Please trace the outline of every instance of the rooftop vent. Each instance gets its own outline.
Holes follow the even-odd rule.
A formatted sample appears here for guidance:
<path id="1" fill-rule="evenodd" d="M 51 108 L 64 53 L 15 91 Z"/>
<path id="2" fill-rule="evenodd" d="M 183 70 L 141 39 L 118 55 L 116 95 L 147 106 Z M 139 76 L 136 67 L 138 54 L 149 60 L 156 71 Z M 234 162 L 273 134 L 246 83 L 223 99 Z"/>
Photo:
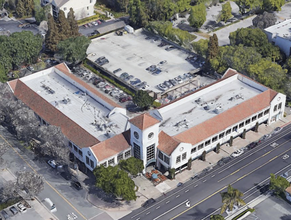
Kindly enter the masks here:
<path id="1" fill-rule="evenodd" d="M 71 102 L 72 101 L 68 98 L 65 98 L 61 101 L 65 104 L 67 104 Z"/>
<path id="2" fill-rule="evenodd" d="M 45 89 L 48 93 L 53 94 L 56 92 L 48 86 L 47 86 L 44 84 L 43 83 L 41 87 Z"/>
<path id="3" fill-rule="evenodd" d="M 222 106 L 217 106 L 214 111 L 216 114 L 220 114 L 223 110 Z"/>

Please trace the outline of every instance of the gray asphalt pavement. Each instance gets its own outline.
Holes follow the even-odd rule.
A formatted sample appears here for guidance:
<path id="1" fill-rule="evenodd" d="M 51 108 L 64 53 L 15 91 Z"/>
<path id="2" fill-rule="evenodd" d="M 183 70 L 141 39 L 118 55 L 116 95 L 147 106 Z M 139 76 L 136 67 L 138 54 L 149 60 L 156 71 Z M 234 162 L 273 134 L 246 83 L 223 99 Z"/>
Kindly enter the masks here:
<path id="1" fill-rule="evenodd" d="M 34 27 L 24 28 L 20 28 L 18 27 L 20 23 L 20 22 L 25 23 L 25 21 L 19 21 L 21 22 L 12 20 L 7 21 L 3 20 L 0 20 L 0 30 L 10 31 L 10 33 L 25 31 L 30 31 L 34 33 L 32 34 L 36 34 L 39 33 L 38 29 Z"/>
<path id="2" fill-rule="evenodd" d="M 15 174 L 20 171 L 30 171 L 34 170 L 38 173 L 43 175 L 45 179 L 45 185 L 44 189 L 38 196 L 39 200 L 49 209 L 48 204 L 43 200 L 46 198 L 50 198 L 53 203 L 55 203 L 58 211 L 53 214 L 60 220 L 67 220 L 69 214 L 71 217 L 73 212 L 79 219 L 99 219 L 95 217 L 101 214 L 107 214 L 97 208 L 91 204 L 86 200 L 86 196 L 87 192 L 86 189 L 78 191 L 70 186 L 70 182 L 69 182 L 64 179 L 53 169 L 45 162 L 42 160 L 36 160 L 33 158 L 33 154 L 29 154 L 29 152 L 22 152 L 23 148 L 15 138 L 0 125 L 0 133 L 14 148 L 9 147 L 9 149 L 4 156 L 5 162 L 0 168 L 9 168 L 11 172 Z M 4 141 L 1 137 L 0 142 Z M 108 215 L 108 219 L 111 219 Z"/>
<path id="3" fill-rule="evenodd" d="M 291 133 L 291 124 L 280 132 L 271 136 L 271 138 L 264 141 L 255 148 L 251 150 L 247 150 L 242 156 L 233 159 L 228 163 L 220 167 L 216 167 L 203 177 L 189 181 L 180 188 L 177 188 L 171 192 L 167 193 L 166 197 L 160 197 L 154 205 L 146 209 L 142 207 L 121 219 L 139 220 L 144 219 L 188 219 L 197 220 L 206 219 L 211 214 L 218 212 L 221 205 L 221 199 L 220 192 L 224 192 L 229 184 L 243 192 L 245 201 L 248 202 L 260 194 L 260 187 L 267 183 L 270 173 L 284 173 L 284 169 L 290 169 L 291 163 L 291 156 L 285 160 L 281 158 L 286 154 L 291 155 L 290 143 Z M 190 202 L 190 209 L 184 204 L 189 200 Z M 279 145 L 275 147 L 269 145 L 275 142 Z"/>

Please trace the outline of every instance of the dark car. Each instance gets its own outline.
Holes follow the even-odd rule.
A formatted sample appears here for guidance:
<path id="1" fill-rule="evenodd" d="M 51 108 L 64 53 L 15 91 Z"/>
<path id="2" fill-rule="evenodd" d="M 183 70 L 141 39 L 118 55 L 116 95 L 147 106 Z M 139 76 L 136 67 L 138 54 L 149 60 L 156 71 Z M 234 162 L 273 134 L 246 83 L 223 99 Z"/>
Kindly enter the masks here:
<path id="1" fill-rule="evenodd" d="M 16 215 L 18 212 L 18 210 L 13 206 L 9 209 L 13 215 Z"/>
<path id="2" fill-rule="evenodd" d="M 248 149 L 252 149 L 256 147 L 258 144 L 258 142 L 254 142 L 250 143 L 247 147 Z"/>
<path id="3" fill-rule="evenodd" d="M 1 213 L 4 218 L 7 219 L 10 217 L 6 211 L 4 210 L 2 210 Z"/>
<path id="4" fill-rule="evenodd" d="M 113 71 L 114 74 L 122 70 L 123 69 L 119 68 Z"/>
<path id="5" fill-rule="evenodd" d="M 78 190 L 81 190 L 82 188 L 81 184 L 79 183 L 81 182 L 76 181 L 72 181 L 71 184 L 71 186 Z"/>
<path id="6" fill-rule="evenodd" d="M 151 198 L 152 199 L 148 199 L 143 205 L 142 203 L 142 207 L 146 208 L 150 206 L 151 205 L 156 202 L 155 199 Z"/>

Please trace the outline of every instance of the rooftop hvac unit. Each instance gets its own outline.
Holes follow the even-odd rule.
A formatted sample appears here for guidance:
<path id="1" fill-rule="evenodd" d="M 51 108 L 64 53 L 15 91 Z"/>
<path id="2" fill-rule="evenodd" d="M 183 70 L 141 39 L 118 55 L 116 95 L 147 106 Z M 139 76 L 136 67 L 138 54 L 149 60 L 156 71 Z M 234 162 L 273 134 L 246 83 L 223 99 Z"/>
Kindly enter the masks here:
<path id="1" fill-rule="evenodd" d="M 220 114 L 223 110 L 224 109 L 220 106 L 217 106 L 214 111 L 216 114 Z"/>

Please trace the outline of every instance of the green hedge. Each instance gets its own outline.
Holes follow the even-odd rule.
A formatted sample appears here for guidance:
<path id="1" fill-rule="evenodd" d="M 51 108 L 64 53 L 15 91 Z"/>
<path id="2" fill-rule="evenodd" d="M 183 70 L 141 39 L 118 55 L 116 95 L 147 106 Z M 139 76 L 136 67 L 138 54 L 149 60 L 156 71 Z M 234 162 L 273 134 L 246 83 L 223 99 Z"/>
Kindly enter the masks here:
<path id="1" fill-rule="evenodd" d="M 13 199 L 6 201 L 8 202 L 2 203 L 0 203 L 0 210 L 2 210 L 6 208 L 15 204 L 16 203 L 20 202 L 22 199 L 21 197 Z"/>
<path id="2" fill-rule="evenodd" d="M 91 21 L 92 21 L 96 20 L 100 18 L 99 13 L 98 15 L 94 15 L 90 17 L 85 18 L 77 21 L 77 22 L 79 26 L 87 23 Z"/>
<path id="3" fill-rule="evenodd" d="M 161 103 L 159 102 L 154 101 L 152 105 L 152 106 L 157 108 L 161 106 Z"/>
<path id="4" fill-rule="evenodd" d="M 109 82 L 113 85 L 117 87 L 126 93 L 132 96 L 134 96 L 135 93 L 134 93 L 125 87 L 116 82 L 115 80 L 108 77 L 102 74 L 93 67 L 88 64 L 88 60 L 86 59 L 83 64 L 83 65 L 97 75 L 101 77 Z"/>
<path id="5" fill-rule="evenodd" d="M 250 208 L 244 211 L 235 217 L 231 219 L 233 220 L 236 220 L 241 217 L 248 212 L 252 212 L 251 213 L 255 211 L 255 209 Z"/>

